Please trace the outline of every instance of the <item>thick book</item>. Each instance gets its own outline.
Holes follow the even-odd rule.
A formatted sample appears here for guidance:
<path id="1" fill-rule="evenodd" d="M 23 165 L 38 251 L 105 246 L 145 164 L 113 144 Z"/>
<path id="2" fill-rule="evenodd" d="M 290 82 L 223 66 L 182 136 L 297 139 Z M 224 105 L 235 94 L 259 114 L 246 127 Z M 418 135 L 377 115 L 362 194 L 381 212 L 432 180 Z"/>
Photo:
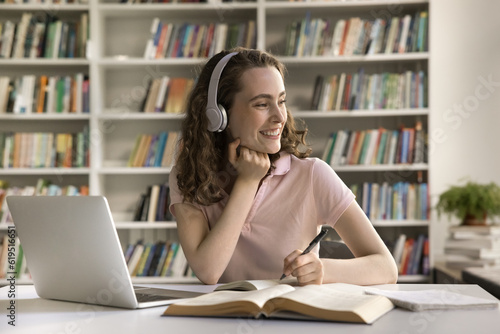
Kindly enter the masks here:
<path id="1" fill-rule="evenodd" d="M 371 324 L 394 308 L 394 304 L 385 296 L 364 295 L 362 291 L 354 291 L 350 289 L 342 290 L 345 285 L 327 284 L 296 287 L 286 284 L 281 284 L 268 288 L 251 291 L 218 291 L 176 303 L 172 304 L 164 311 L 163 316 L 200 316 L 241 317 L 295 319 L 361 323 Z"/>
<path id="2" fill-rule="evenodd" d="M 476 258 L 472 256 L 457 254 L 452 254 L 447 251 L 445 258 L 445 265 L 450 268 L 457 269 L 462 269 L 474 267 L 491 268 L 500 266 L 500 258 Z"/>
<path id="3" fill-rule="evenodd" d="M 475 239 L 484 236 L 500 237 L 500 224 L 496 223 L 494 224 L 478 226 L 467 226 L 463 225 L 457 226 L 452 226 L 448 229 L 452 234 L 454 238 L 461 239 L 467 239 L 465 238 Z"/>

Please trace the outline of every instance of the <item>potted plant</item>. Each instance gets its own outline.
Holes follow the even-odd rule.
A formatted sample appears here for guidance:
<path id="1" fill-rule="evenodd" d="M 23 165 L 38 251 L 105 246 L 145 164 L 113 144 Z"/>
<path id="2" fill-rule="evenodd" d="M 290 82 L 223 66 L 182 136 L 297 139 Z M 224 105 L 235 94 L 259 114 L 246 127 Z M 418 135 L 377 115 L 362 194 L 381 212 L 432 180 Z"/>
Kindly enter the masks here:
<path id="1" fill-rule="evenodd" d="M 460 219 L 463 225 L 485 225 L 487 217 L 496 216 L 500 215 L 500 188 L 496 183 L 492 182 L 485 184 L 480 184 L 469 180 L 464 186 L 452 186 L 440 195 L 436 208 L 439 216 L 444 213 L 449 216 L 453 215 Z"/>

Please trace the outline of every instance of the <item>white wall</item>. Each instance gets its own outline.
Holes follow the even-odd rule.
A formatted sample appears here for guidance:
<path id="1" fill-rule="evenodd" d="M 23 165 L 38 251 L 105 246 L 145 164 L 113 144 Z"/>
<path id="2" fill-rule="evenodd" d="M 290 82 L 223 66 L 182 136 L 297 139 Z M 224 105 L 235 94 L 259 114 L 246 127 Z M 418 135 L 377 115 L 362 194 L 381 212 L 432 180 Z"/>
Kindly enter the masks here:
<path id="1" fill-rule="evenodd" d="M 431 56 L 430 60 L 429 99 L 431 109 L 430 124 L 430 146 L 429 150 L 430 168 L 429 180 L 432 199 L 435 205 L 438 195 L 449 186 L 465 178 L 484 183 L 492 181 L 500 183 L 500 15 L 500 0 L 430 0 L 430 34 L 429 39 Z M 434 212 L 432 230 L 432 247 L 434 255 L 442 252 L 443 243 L 449 223 L 447 217 L 441 217 L 439 222 Z"/>

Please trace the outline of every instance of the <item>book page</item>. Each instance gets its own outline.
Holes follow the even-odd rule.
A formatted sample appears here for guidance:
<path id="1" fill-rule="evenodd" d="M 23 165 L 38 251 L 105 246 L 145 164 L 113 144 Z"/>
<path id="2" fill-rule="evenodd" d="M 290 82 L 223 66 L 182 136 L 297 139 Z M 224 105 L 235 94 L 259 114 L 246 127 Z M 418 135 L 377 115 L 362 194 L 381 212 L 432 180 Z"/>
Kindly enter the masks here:
<path id="1" fill-rule="evenodd" d="M 352 311 L 361 305 L 366 301 L 370 299 L 369 296 L 363 294 L 362 291 L 342 291 L 333 286 L 321 285 L 310 285 L 302 287 L 296 288 L 295 291 L 290 292 L 283 295 L 281 297 L 300 302 L 306 304 L 321 308 L 340 311 Z"/>
<path id="2" fill-rule="evenodd" d="M 384 314 L 391 310 L 394 306 L 388 298 L 370 298 L 382 296 L 371 296 L 363 294 L 361 289 L 354 286 L 348 285 L 344 287 L 341 285 L 333 284 L 331 285 L 310 285 L 302 287 L 298 287 L 293 291 L 282 295 L 267 303 L 263 308 L 266 314 L 272 314 L 274 310 L 283 311 L 291 311 L 318 318 L 327 320 L 371 323 Z M 351 291 L 342 291 L 341 289 L 348 287 Z"/>
<path id="3" fill-rule="evenodd" d="M 171 305 L 165 310 L 164 315 L 219 315 L 242 314 L 251 314 L 255 315 L 259 314 L 262 307 L 267 300 L 294 290 L 291 286 L 284 284 L 261 290 L 249 291 L 219 291 L 202 295 L 198 297 L 180 301 Z"/>

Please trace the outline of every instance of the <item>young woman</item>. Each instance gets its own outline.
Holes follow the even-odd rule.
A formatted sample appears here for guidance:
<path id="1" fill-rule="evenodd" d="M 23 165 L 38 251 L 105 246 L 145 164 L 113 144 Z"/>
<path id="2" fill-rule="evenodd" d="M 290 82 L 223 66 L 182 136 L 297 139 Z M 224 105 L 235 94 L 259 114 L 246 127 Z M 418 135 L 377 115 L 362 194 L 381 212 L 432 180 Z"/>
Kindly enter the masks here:
<path id="1" fill-rule="evenodd" d="M 188 101 L 177 162 L 170 175 L 171 199 L 170 208 L 177 221 L 179 239 L 190 266 L 201 281 L 207 284 L 245 279 L 278 279 L 282 274 L 295 276 L 301 285 L 340 282 L 365 285 L 371 284 L 394 283 L 398 277 L 394 260 L 363 211 L 356 202 L 353 194 L 327 163 L 315 158 L 308 158 L 310 151 L 305 145 L 305 132 L 297 129 L 292 116 L 286 106 L 286 92 L 284 82 L 284 67 L 274 56 L 262 51 L 238 48 L 234 50 L 221 52 L 210 59 L 203 68 Z M 356 257 L 346 260 L 318 258 L 318 247 L 309 253 L 300 256 L 305 248 L 325 224 L 332 226 Z M 227 111 L 227 127 L 214 124 L 211 106 L 215 100 Z"/>

